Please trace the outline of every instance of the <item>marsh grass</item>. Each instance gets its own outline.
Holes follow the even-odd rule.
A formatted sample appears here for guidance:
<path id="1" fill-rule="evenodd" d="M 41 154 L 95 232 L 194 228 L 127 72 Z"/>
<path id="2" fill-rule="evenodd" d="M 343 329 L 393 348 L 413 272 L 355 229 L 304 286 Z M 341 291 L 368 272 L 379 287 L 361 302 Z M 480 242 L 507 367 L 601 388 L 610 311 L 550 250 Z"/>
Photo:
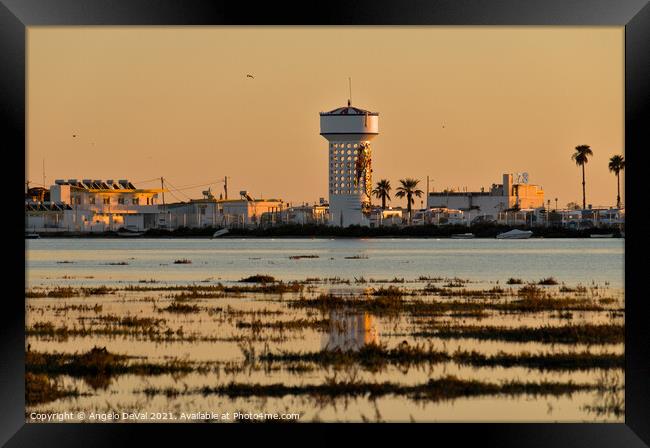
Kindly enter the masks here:
<path id="1" fill-rule="evenodd" d="M 156 327 L 166 322 L 165 319 L 157 319 L 149 317 L 122 316 L 112 315 L 101 315 L 99 316 L 88 318 L 94 321 L 94 320 L 111 325 L 114 325 L 126 327 L 139 327 L 143 328 Z M 82 317 L 80 320 L 84 320 Z"/>
<path id="2" fill-rule="evenodd" d="M 551 277 L 547 277 L 547 278 L 540 279 L 537 284 L 540 285 L 550 286 L 551 285 L 556 285 L 559 283 L 558 282 L 555 278 Z"/>
<path id="3" fill-rule="evenodd" d="M 321 384 L 288 385 L 280 383 L 266 384 L 230 383 L 214 387 L 207 386 L 200 388 L 185 390 L 176 389 L 173 396 L 194 394 L 226 396 L 230 398 L 263 397 L 307 396 L 315 399 L 351 397 L 366 397 L 370 399 L 388 395 L 399 396 L 407 396 L 414 400 L 438 401 L 463 397 L 486 395 L 514 395 L 525 394 L 537 396 L 571 394 L 578 391 L 594 389 L 593 385 L 585 384 L 550 382 L 523 382 L 515 381 L 500 383 L 494 383 L 459 379 L 454 376 L 447 376 L 437 379 L 431 379 L 425 383 L 413 385 L 402 385 L 391 382 L 365 382 L 354 379 L 339 381 L 331 379 Z M 169 396 L 170 388 L 145 388 L 142 392 L 149 396 L 163 394 Z"/>
<path id="4" fill-rule="evenodd" d="M 518 285 L 523 284 L 523 280 L 518 278 L 509 278 L 506 282 L 506 284 L 511 285 Z"/>
<path id="5" fill-rule="evenodd" d="M 404 298 L 403 294 L 413 294 L 392 286 L 370 291 L 371 296 L 342 296 L 330 294 L 322 294 L 313 298 L 307 298 L 303 297 L 297 300 L 290 301 L 290 306 L 300 308 L 315 308 L 323 311 L 334 310 L 364 311 L 376 313 L 404 313 L 421 316 L 430 315 L 439 315 L 449 312 L 476 313 L 490 311 L 495 311 L 507 313 L 532 313 L 561 310 L 566 311 L 601 311 L 606 309 L 602 306 L 589 300 L 573 298 L 557 298 L 548 296 L 540 292 L 542 288 L 528 289 L 522 298 L 502 302 L 498 301 L 476 300 L 477 298 L 462 300 L 427 300 Z"/>
<path id="6" fill-rule="evenodd" d="M 431 330 L 413 332 L 412 336 L 430 338 L 470 338 L 482 340 L 493 340 L 523 342 L 559 343 L 568 344 L 604 344 L 623 343 L 625 334 L 623 325 L 609 324 L 575 324 L 577 325 L 555 326 L 525 327 L 512 328 L 506 327 L 486 327 L 441 325 Z"/>
<path id="7" fill-rule="evenodd" d="M 346 367 L 352 365 L 358 365 L 371 370 L 378 370 L 390 365 L 407 366 L 421 364 L 434 364 L 447 362 L 478 367 L 523 367 L 544 370 L 580 370 L 600 368 L 606 369 L 623 368 L 625 357 L 621 354 L 594 354 L 587 351 L 563 353 L 532 353 L 509 354 L 502 352 L 490 356 L 474 351 L 464 351 L 458 350 L 452 353 L 436 350 L 431 345 L 427 347 L 422 345 L 410 346 L 404 343 L 392 349 L 376 344 L 368 344 L 357 350 L 323 350 L 315 352 L 281 352 L 276 354 L 269 352 L 260 355 L 259 360 L 270 363 L 279 362 L 283 363 L 308 362 L 324 366 Z"/>
<path id="8" fill-rule="evenodd" d="M 279 331 L 290 330 L 317 329 L 324 329 L 328 327 L 330 323 L 329 319 L 316 320 L 310 319 L 297 319 L 286 321 L 278 321 L 264 322 L 258 319 L 254 319 L 249 322 L 240 321 L 236 323 L 236 327 L 250 329 L 256 332 L 264 330 L 275 330 Z"/>
<path id="9" fill-rule="evenodd" d="M 157 308 L 158 312 L 177 313 L 181 314 L 198 313 L 201 311 L 201 308 L 196 305 L 184 303 L 178 300 L 174 300 L 171 304 L 166 307 L 162 308 Z"/>
<path id="10" fill-rule="evenodd" d="M 251 276 L 240 279 L 239 282 L 248 283 L 272 283 L 276 281 L 274 277 L 273 277 L 269 275 L 257 274 Z"/>
<path id="11" fill-rule="evenodd" d="M 43 374 L 35 374 L 28 371 L 25 375 L 25 405 L 33 405 L 42 404 L 54 401 L 60 398 L 69 397 L 76 397 L 80 395 L 77 389 L 66 389 L 62 387 L 58 381 Z"/>
<path id="12" fill-rule="evenodd" d="M 116 289 L 105 286 L 100 286 L 98 287 L 83 287 L 79 288 L 67 287 L 55 287 L 49 290 L 32 289 L 27 290 L 25 294 L 26 298 L 67 298 L 87 296 L 113 294 Z"/>
<path id="13" fill-rule="evenodd" d="M 84 353 L 49 353 L 29 351 L 26 354 L 25 368 L 28 373 L 52 375 L 67 375 L 75 377 L 91 377 L 110 376 L 123 374 L 152 375 L 175 373 L 206 372 L 211 370 L 208 363 L 194 363 L 184 360 L 172 359 L 162 363 L 136 362 L 129 362 L 133 357 L 111 353 L 104 347 L 95 347 Z"/>
<path id="14" fill-rule="evenodd" d="M 123 288 L 124 291 L 142 292 L 151 291 L 178 291 L 190 298 L 193 296 L 196 298 L 217 297 L 224 297 L 224 295 L 219 295 L 215 293 L 234 294 L 249 293 L 278 294 L 296 292 L 301 292 L 304 288 L 304 284 L 294 281 L 286 283 L 281 281 L 277 282 L 254 282 L 244 279 L 246 283 L 260 283 L 257 285 L 247 285 L 243 286 L 235 285 L 229 286 L 219 283 L 215 285 L 199 284 L 185 285 L 151 286 L 133 285 L 129 285 Z M 210 296 L 207 294 L 199 295 L 198 292 L 211 292 L 216 294 Z"/>

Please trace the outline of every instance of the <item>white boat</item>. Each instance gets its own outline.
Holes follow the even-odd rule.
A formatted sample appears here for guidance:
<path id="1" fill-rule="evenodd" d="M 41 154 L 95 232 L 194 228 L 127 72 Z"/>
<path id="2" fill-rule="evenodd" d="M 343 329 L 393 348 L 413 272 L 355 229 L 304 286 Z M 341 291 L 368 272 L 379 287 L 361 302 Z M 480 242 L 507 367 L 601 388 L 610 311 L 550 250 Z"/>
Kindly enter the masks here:
<path id="1" fill-rule="evenodd" d="M 213 234 L 212 238 L 215 238 L 220 237 L 228 233 L 229 232 L 227 228 L 226 230 L 225 228 L 217 231 Z"/>
<path id="2" fill-rule="evenodd" d="M 612 238 L 615 236 L 612 234 L 592 234 L 591 233 L 590 238 Z"/>
<path id="3" fill-rule="evenodd" d="M 499 234 L 495 237 L 498 239 L 526 239 L 530 238 L 533 234 L 533 232 L 529 230 L 524 231 L 517 229 L 512 230 Z"/>
<path id="4" fill-rule="evenodd" d="M 476 236 L 472 233 L 463 233 L 461 234 L 452 234 L 451 237 L 453 239 L 472 239 Z"/>

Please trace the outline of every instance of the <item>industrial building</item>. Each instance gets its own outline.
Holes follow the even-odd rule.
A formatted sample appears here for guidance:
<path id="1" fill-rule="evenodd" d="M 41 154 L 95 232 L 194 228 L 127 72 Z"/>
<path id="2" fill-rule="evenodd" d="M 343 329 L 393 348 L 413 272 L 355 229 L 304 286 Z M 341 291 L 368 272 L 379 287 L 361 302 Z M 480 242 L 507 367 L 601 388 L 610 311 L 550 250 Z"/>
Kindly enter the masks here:
<path id="1" fill-rule="evenodd" d="M 372 185 L 372 169 L 371 160 L 372 156 L 370 141 L 379 134 L 378 123 L 378 113 L 354 107 L 353 108 L 349 100 L 347 107 L 342 107 L 326 112 L 320 112 L 320 133 L 328 142 L 329 188 L 329 210 L 330 224 L 346 227 L 350 225 L 369 225 L 370 205 Z"/>
<path id="2" fill-rule="evenodd" d="M 544 193 L 541 186 L 529 184 L 527 173 L 518 174 L 503 174 L 502 184 L 493 184 L 488 192 L 483 189 L 479 192 L 455 191 L 429 192 L 427 199 L 427 208 L 447 208 L 471 212 L 475 216 L 481 215 L 488 219 L 496 220 L 499 214 L 507 210 L 544 208 Z"/>

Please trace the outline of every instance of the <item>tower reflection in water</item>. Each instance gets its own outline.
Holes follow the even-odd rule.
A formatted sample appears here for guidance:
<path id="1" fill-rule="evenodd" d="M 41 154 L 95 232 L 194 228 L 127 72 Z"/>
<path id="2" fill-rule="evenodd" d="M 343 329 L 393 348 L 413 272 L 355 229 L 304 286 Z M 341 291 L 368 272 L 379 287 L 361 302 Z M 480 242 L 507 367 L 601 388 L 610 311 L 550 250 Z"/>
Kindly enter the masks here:
<path id="1" fill-rule="evenodd" d="M 330 324 L 328 332 L 323 335 L 322 340 L 322 348 L 326 350 L 357 350 L 368 344 L 379 344 L 379 334 L 377 322 L 373 316 L 365 312 L 358 314 L 352 314 L 339 311 L 330 311 Z"/>

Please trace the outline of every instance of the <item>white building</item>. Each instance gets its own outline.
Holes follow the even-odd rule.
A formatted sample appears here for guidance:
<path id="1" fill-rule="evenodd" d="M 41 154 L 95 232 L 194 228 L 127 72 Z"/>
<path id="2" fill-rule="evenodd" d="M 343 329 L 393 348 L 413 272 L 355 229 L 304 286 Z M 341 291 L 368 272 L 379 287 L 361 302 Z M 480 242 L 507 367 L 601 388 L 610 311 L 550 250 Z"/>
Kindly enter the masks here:
<path id="1" fill-rule="evenodd" d="M 245 191 L 241 191 L 239 199 L 218 200 L 208 194 L 202 199 L 191 200 L 188 202 L 184 202 L 168 204 L 161 209 L 160 218 L 161 226 L 170 229 L 175 229 L 181 227 L 197 228 L 206 227 L 254 227 L 264 223 L 263 217 L 267 217 L 267 222 L 278 222 L 279 216 L 286 210 L 287 206 L 281 199 L 254 199 Z"/>
<path id="2" fill-rule="evenodd" d="M 254 199 L 246 192 L 241 192 L 241 198 L 232 200 L 222 200 L 218 201 L 219 206 L 224 220 L 224 226 L 229 227 L 248 227 L 257 226 L 262 224 L 262 216 L 266 214 L 271 214 L 272 220 L 279 215 L 288 206 L 280 199 Z"/>
<path id="3" fill-rule="evenodd" d="M 370 141 L 379 134 L 378 125 L 378 113 L 352 107 L 348 100 L 348 106 L 320 113 L 320 134 L 328 140 L 329 168 L 329 204 L 330 224 L 342 226 L 357 225 L 369 225 L 368 216 L 370 212 L 370 196 L 372 188 L 372 177 Z"/>
<path id="4" fill-rule="evenodd" d="M 382 209 L 379 207 L 374 207 L 372 211 L 370 218 L 370 227 L 384 226 L 388 226 L 401 225 L 403 220 L 403 214 L 406 212 L 400 208 L 387 207 L 386 209 Z"/>
<path id="5" fill-rule="evenodd" d="M 432 224 L 439 225 L 467 225 L 471 224 L 471 213 L 456 209 L 446 208 L 433 208 L 429 209 L 414 211 L 411 223 L 414 225 Z"/>
<path id="6" fill-rule="evenodd" d="M 501 212 L 512 209 L 530 209 L 544 207 L 544 192 L 540 186 L 529 184 L 527 173 L 514 175 L 512 174 L 503 174 L 503 184 L 492 184 L 490 190 L 477 192 L 457 191 L 429 192 L 427 200 L 427 208 L 448 208 L 471 212 L 472 219 L 476 216 L 482 216 L 486 219 L 496 220 Z"/>
<path id="7" fill-rule="evenodd" d="M 92 220 L 92 213 L 75 213 L 70 205 L 48 201 L 25 201 L 25 226 L 27 231 L 41 233 L 69 231 L 76 228 L 77 221 L 87 222 Z"/>
<path id="8" fill-rule="evenodd" d="M 328 204 L 321 200 L 321 203 L 312 205 L 306 204 L 288 207 L 277 216 L 272 216 L 270 213 L 264 216 L 264 222 L 270 224 L 278 224 L 282 223 L 287 224 L 327 224 L 329 221 Z"/>
<path id="9" fill-rule="evenodd" d="M 122 227 L 133 230 L 145 230 L 157 226 L 159 194 L 165 191 L 161 189 L 139 189 L 126 179 L 116 181 L 112 180 L 97 180 L 85 179 L 81 181 L 74 179 L 56 181 L 50 188 L 50 199 L 52 203 L 69 205 L 73 213 L 73 225 L 67 225 L 66 230 L 85 232 L 92 231 L 102 232 L 118 230 Z"/>

